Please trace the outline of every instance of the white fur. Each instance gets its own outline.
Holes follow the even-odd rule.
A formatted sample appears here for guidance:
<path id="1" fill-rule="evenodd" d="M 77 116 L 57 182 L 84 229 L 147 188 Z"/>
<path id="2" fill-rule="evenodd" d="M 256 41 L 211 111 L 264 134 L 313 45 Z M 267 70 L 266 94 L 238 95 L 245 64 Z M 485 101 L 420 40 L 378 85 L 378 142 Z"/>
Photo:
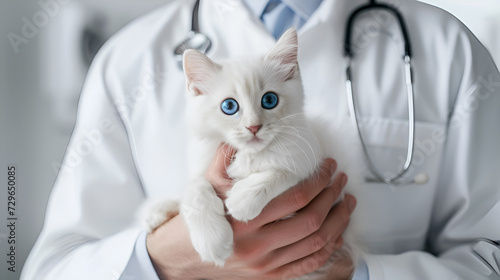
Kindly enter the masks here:
<path id="1" fill-rule="evenodd" d="M 149 200 L 148 203 L 141 208 L 141 212 L 138 217 L 141 218 L 142 225 L 148 232 L 152 232 L 161 225 L 177 215 L 179 211 L 179 203 L 180 202 L 164 198 L 159 200 Z"/>
<path id="2" fill-rule="evenodd" d="M 304 113 L 304 95 L 297 60 L 297 36 L 295 30 L 288 30 L 264 59 L 222 61 L 215 63 L 197 51 L 189 50 L 184 53 L 184 66 L 189 94 L 188 113 L 190 128 L 190 184 L 179 209 L 188 227 L 194 247 L 202 259 L 222 266 L 232 253 L 233 235 L 230 225 L 225 216 L 224 204 L 204 176 L 205 171 L 210 164 L 220 143 L 226 143 L 237 149 L 237 154 L 227 170 L 229 176 L 235 180 L 234 186 L 227 194 L 225 205 L 230 215 L 241 221 L 247 221 L 256 217 L 271 200 L 299 182 L 311 176 L 325 157 L 334 157 L 340 165 L 340 170 L 347 171 L 351 183 L 356 181 L 355 157 L 349 152 L 352 138 L 349 134 L 348 123 L 341 121 L 334 123 L 308 118 Z M 279 96 L 278 106 L 270 110 L 262 109 L 261 97 L 270 90 Z M 220 108 L 221 102 L 228 98 L 234 98 L 239 103 L 239 111 L 233 115 L 225 115 Z M 171 207 L 157 207 L 151 219 L 151 229 L 162 224 L 161 211 L 172 211 Z M 251 141 L 256 137 L 245 127 L 263 125 L 257 134 L 258 140 Z"/>

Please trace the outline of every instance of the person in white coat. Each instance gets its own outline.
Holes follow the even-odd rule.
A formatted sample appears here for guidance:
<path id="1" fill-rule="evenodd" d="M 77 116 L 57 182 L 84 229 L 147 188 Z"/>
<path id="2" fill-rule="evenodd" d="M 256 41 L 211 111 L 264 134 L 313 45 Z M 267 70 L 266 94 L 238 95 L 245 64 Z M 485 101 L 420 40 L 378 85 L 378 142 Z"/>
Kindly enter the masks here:
<path id="1" fill-rule="evenodd" d="M 397 187 L 375 182 L 366 182 L 356 200 L 349 197 L 328 212 L 346 179 L 339 175 L 331 188 L 325 188 L 326 177 L 297 188 L 301 193 L 277 198 L 261 216 L 247 225 L 232 223 L 235 231 L 255 244 L 252 254 L 239 252 L 224 269 L 199 263 L 179 215 L 148 236 L 135 222 L 135 212 L 148 197 L 180 198 L 187 183 L 185 152 L 184 98 L 185 80 L 172 52 L 190 30 L 193 1 L 176 0 L 135 21 L 107 42 L 96 58 L 90 70 L 80 99 L 77 121 L 66 155 L 48 204 L 44 227 L 22 273 L 22 279 L 277 279 L 314 270 L 317 253 L 326 245 L 298 250 L 291 238 L 276 248 L 264 248 L 255 236 L 267 241 L 272 231 L 266 224 L 279 218 L 274 213 L 299 207 L 306 218 L 314 216 L 314 209 L 325 215 L 308 236 L 326 228 L 337 232 L 331 244 L 340 244 L 338 237 L 345 227 L 357 199 L 357 206 L 351 219 L 362 218 L 361 232 L 368 249 L 354 275 L 355 279 L 386 280 L 459 279 L 499 279 L 500 269 L 500 177 L 499 172 L 500 148 L 500 75 L 488 52 L 462 23 L 442 10 L 413 0 L 387 1 L 398 7 L 406 21 L 412 43 L 415 96 L 415 147 L 413 163 L 405 179 L 424 173 L 428 180 L 422 184 L 413 183 Z M 353 36 L 356 58 L 352 65 L 356 100 L 366 144 L 378 168 L 386 172 L 396 172 L 405 158 L 408 125 L 406 91 L 402 69 L 400 32 L 395 22 L 383 13 L 367 13 L 357 24 Z M 345 93 L 346 61 L 343 55 L 343 39 L 347 16 L 365 0 L 322 0 L 299 24 L 299 61 L 307 102 L 306 112 L 328 118 L 348 117 Z M 257 5 L 253 1 L 215 0 L 200 2 L 200 29 L 213 41 L 208 56 L 214 59 L 263 54 L 273 46 L 276 40 L 259 17 Z M 220 165 L 216 161 L 212 175 L 214 186 L 222 189 Z M 345 270 L 331 272 L 331 279 L 345 279 Z M 294 235 L 294 228 L 282 229 L 283 236 Z M 319 201 L 328 204 L 328 210 L 315 208 Z M 327 170 L 335 165 L 331 159 L 321 167 Z M 290 203 L 290 197 L 303 197 L 301 203 Z M 291 6 L 298 1 L 282 1 Z"/>

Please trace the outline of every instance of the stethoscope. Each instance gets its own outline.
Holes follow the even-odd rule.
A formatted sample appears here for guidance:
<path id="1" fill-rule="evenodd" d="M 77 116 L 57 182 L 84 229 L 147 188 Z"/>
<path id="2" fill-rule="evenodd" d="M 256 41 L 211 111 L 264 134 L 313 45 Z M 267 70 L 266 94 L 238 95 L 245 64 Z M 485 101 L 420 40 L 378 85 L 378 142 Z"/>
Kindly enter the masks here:
<path id="1" fill-rule="evenodd" d="M 346 86 L 349 111 L 353 124 L 356 128 L 356 132 L 360 140 L 368 167 L 375 178 L 366 178 L 367 182 L 380 182 L 395 186 L 408 185 L 413 183 L 418 184 L 425 184 L 428 180 L 428 175 L 421 173 L 409 180 L 402 180 L 402 178 L 409 170 L 413 159 L 415 134 L 415 113 L 413 83 L 413 76 L 411 64 L 412 55 L 410 42 L 406 25 L 401 14 L 396 8 L 386 4 L 376 3 L 375 0 L 370 0 L 369 3 L 358 8 L 352 12 L 347 21 L 344 45 L 344 53 L 348 60 L 348 65 L 346 71 Z M 351 35 L 354 22 L 357 16 L 361 13 L 372 9 L 385 10 L 392 13 L 398 21 L 404 40 L 404 54 L 403 59 L 404 65 L 408 104 L 408 123 L 409 127 L 407 151 L 405 163 L 400 171 L 394 176 L 389 177 L 384 175 L 377 169 L 370 156 L 361 133 L 354 100 L 352 84 L 351 63 L 354 56 L 351 46 Z M 184 49 L 196 49 L 205 54 L 209 51 L 211 44 L 211 39 L 200 31 L 198 23 L 199 0 L 197 0 L 192 11 L 192 23 L 191 30 L 185 40 L 176 47 L 174 51 L 175 56 L 180 68 L 182 69 L 182 61 Z"/>
<path id="2" fill-rule="evenodd" d="M 408 185 L 413 183 L 418 184 L 424 184 L 428 182 L 428 175 L 424 173 L 420 173 L 410 180 L 404 180 L 400 179 L 409 171 L 413 158 L 414 152 L 415 130 L 415 110 L 414 99 L 413 74 L 411 65 L 412 53 L 409 35 L 405 22 L 400 12 L 394 7 L 386 4 L 378 3 L 374 0 L 370 0 L 368 4 L 361 6 L 352 12 L 347 21 L 344 45 L 344 55 L 347 57 L 348 63 L 346 70 L 346 87 L 349 111 L 353 124 L 356 128 L 356 132 L 361 143 L 362 148 L 368 167 L 375 178 L 367 178 L 366 181 L 371 182 L 382 182 L 390 185 L 397 186 Z M 405 162 L 401 170 L 395 176 L 386 176 L 382 174 L 375 165 L 369 154 L 368 150 L 361 132 L 355 105 L 353 93 L 351 67 L 351 62 L 354 56 L 351 43 L 351 38 L 352 30 L 356 17 L 363 12 L 376 9 L 387 11 L 393 14 L 399 24 L 404 41 L 404 53 L 403 57 L 408 107 L 408 142 Z"/>

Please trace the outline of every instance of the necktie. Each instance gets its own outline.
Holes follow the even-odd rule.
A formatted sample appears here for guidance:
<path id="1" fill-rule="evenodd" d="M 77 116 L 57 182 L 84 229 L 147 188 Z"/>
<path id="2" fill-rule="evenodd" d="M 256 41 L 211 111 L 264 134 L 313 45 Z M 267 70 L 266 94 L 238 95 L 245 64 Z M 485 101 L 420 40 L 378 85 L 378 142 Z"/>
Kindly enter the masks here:
<path id="1" fill-rule="evenodd" d="M 276 39 L 280 37 L 288 28 L 294 27 L 298 30 L 306 21 L 300 17 L 290 8 L 284 3 L 280 0 L 270 0 L 263 12 L 261 18 L 264 23 L 266 27 L 272 34 Z"/>

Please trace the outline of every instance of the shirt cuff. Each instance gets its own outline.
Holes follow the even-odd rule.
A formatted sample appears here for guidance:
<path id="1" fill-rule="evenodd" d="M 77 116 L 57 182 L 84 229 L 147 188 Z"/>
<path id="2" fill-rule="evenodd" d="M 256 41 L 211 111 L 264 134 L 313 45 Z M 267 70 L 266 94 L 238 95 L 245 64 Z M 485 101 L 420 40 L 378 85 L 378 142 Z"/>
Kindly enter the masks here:
<path id="1" fill-rule="evenodd" d="M 369 276 L 367 264 L 362 260 L 360 260 L 356 269 L 353 276 L 352 280 L 369 280 Z"/>
<path id="2" fill-rule="evenodd" d="M 147 250 L 146 243 L 147 232 L 142 231 L 136 241 L 133 253 L 132 254 L 128 263 L 119 279 L 120 280 L 139 279 L 143 279 L 160 280 L 154 268 Z"/>

